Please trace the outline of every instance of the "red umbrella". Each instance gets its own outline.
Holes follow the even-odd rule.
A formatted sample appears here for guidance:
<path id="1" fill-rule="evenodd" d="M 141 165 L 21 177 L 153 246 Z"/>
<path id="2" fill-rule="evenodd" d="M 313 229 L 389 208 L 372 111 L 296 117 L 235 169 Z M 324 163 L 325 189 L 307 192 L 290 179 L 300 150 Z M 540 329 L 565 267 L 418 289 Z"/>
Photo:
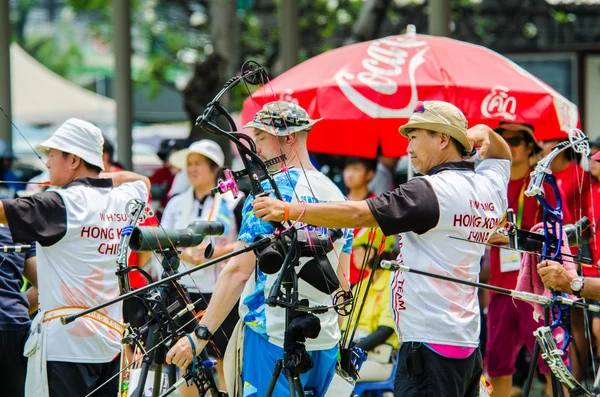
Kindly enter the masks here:
<path id="1" fill-rule="evenodd" d="M 247 123 L 264 103 L 276 100 L 293 101 L 304 107 L 313 118 L 323 118 L 309 134 L 308 148 L 314 152 L 371 157 L 375 157 L 379 145 L 384 156 L 392 157 L 405 155 L 407 142 L 398 132 L 398 128 L 406 122 L 418 100 L 443 100 L 453 103 L 464 112 L 471 125 L 482 123 L 495 127 L 500 120 L 531 123 L 535 126 L 536 137 L 541 140 L 562 137 L 579 123 L 577 107 L 549 86 L 508 59 L 484 47 L 447 38 L 409 33 L 347 46 L 332 50 L 308 60 L 277 77 L 261 88 L 243 103 L 242 121 Z"/>

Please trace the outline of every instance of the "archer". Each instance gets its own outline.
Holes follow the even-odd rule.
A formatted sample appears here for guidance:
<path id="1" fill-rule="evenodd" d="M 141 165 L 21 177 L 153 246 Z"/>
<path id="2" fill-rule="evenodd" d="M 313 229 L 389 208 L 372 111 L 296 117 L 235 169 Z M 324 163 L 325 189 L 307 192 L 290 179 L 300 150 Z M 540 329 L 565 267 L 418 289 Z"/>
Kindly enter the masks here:
<path id="1" fill-rule="evenodd" d="M 232 258 L 219 275 L 213 295 L 204 315 L 191 338 L 194 345 L 193 349 L 189 337 L 181 338 L 167 354 L 167 361 L 185 369 L 191 362 L 193 350 L 199 353 L 213 336 L 235 304 L 240 298 L 240 316 L 243 323 L 243 346 L 245 359 L 241 368 L 236 368 L 243 381 L 244 394 L 266 395 L 276 361 L 283 356 L 283 348 L 285 325 L 285 309 L 266 305 L 266 299 L 278 273 L 268 275 L 256 267 L 257 257 L 252 251 Z M 295 168 L 274 175 L 276 187 L 265 181 L 262 185 L 264 190 L 278 188 L 286 202 L 299 202 L 302 207 L 307 201 L 316 202 L 344 200 L 344 196 L 330 180 L 311 166 L 306 145 L 307 136 L 311 128 L 318 120 L 311 120 L 305 110 L 295 104 L 279 101 L 266 104 L 244 128 L 252 128 L 259 157 L 265 160 L 284 154 L 288 160 L 286 166 Z M 318 397 L 324 395 L 334 374 L 336 365 L 340 332 L 337 313 L 329 311 L 319 315 L 321 330 L 318 338 L 306 340 L 305 347 L 316 365 L 301 377 L 304 389 L 313 389 Z M 274 233 L 275 229 L 272 225 L 257 218 L 251 207 L 255 199 L 254 194 L 249 196 L 242 211 L 243 216 L 236 251 L 254 242 L 258 236 Z M 349 284 L 343 274 L 348 274 L 352 237 L 351 231 L 345 229 L 343 238 L 335 242 L 335 250 L 328 255 L 331 265 L 338 270 L 338 279 L 345 290 Z M 331 295 L 321 292 L 305 283 L 299 282 L 299 299 L 307 298 L 312 305 L 328 306 L 331 302 Z M 289 393 L 288 378 L 279 376 L 273 395 L 283 395 Z M 295 223 L 297 229 L 305 224 Z M 236 344 L 236 340 L 231 339 L 230 345 Z M 235 394 L 233 390 L 228 386 L 228 392 Z"/>
<path id="2" fill-rule="evenodd" d="M 96 227 L 106 230 L 121 230 L 128 220 L 116 217 L 132 198 L 146 202 L 150 185 L 147 178 L 130 172 L 100 174 L 104 169 L 102 158 L 103 137 L 99 128 L 83 120 L 69 119 L 47 140 L 40 145 L 49 150 L 48 166 L 51 185 L 59 187 L 27 197 L 0 201 L 0 223 L 8 224 L 15 242 L 36 242 L 40 311 L 33 321 L 24 354 L 29 357 L 26 382 L 26 396 L 79 397 L 87 394 L 119 371 L 120 340 L 122 336 L 122 307 L 120 303 L 82 319 L 68 327 L 62 326 L 56 318 L 94 306 L 118 295 L 118 279 L 115 275 L 116 252 L 105 256 L 97 250 L 101 243 L 119 243 L 119 233 L 113 233 L 113 238 L 101 239 L 81 235 L 83 228 Z M 118 377 L 98 395 L 112 397 L 119 391 Z"/>

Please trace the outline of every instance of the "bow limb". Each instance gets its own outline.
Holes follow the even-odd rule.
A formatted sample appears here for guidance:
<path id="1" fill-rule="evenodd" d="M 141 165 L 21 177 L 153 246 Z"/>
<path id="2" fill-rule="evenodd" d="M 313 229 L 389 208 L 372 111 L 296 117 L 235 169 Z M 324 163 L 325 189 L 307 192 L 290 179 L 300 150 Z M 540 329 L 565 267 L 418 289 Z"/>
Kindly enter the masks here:
<path id="1" fill-rule="evenodd" d="M 283 166 L 281 170 L 284 174 L 293 190 L 293 197 L 298 202 L 306 201 L 311 202 L 318 202 L 320 201 L 316 196 L 306 169 L 314 169 L 310 163 L 305 167 L 303 160 L 305 156 L 299 151 L 295 141 L 290 145 L 283 146 L 280 138 L 269 133 L 266 133 L 274 152 L 278 153 L 283 160 Z M 340 260 L 340 253 L 334 247 L 333 250 L 337 263 L 336 270 L 343 294 L 337 296 L 334 300 L 341 298 L 345 301 L 352 300 L 349 281 L 349 275 L 350 267 L 345 265 L 345 260 Z M 299 166 L 302 175 L 306 181 L 308 191 L 303 195 L 296 190 L 296 186 L 290 175 L 290 171 L 293 167 L 288 163 L 293 160 L 294 166 Z M 284 126 L 288 136 L 291 135 L 289 129 L 287 120 L 277 102 L 279 112 Z M 273 98 L 276 99 L 267 75 L 261 75 L 263 88 L 269 87 L 273 93 Z M 271 125 L 268 125 L 261 119 L 266 131 L 269 127 L 275 129 L 275 122 L 271 117 Z M 251 99 L 257 113 L 260 109 L 253 96 L 249 95 Z M 304 228 L 311 229 L 310 225 L 298 225 L 299 219 L 292 225 L 299 226 L 298 229 Z M 348 311 L 341 307 L 337 314 L 348 315 Z M 311 246 L 311 247 L 317 256 L 316 248 Z M 333 241 L 331 238 L 330 242 L 333 246 Z"/>

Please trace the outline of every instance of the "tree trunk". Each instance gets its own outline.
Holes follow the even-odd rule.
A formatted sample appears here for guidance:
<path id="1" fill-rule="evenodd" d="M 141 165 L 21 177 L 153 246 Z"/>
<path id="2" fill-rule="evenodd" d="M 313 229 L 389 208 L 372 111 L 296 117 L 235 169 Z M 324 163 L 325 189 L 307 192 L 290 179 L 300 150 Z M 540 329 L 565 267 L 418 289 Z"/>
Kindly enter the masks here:
<path id="1" fill-rule="evenodd" d="M 225 155 L 225 166 L 231 167 L 231 146 L 230 141 L 226 138 L 214 135 L 195 127 L 196 120 L 204 111 L 207 105 L 218 92 L 222 88 L 224 80 L 222 71 L 225 67 L 224 60 L 218 55 L 213 53 L 206 61 L 196 64 L 194 69 L 194 73 L 183 92 L 184 102 L 184 107 L 191 123 L 191 129 L 189 138 L 191 143 L 201 139 L 209 139 L 218 143 L 221 147 Z M 220 118 L 218 121 L 218 125 L 225 130 L 229 130 L 229 126 Z"/>
<path id="2" fill-rule="evenodd" d="M 352 32 L 352 36 L 347 40 L 346 44 L 348 44 L 375 39 L 378 35 L 382 24 L 386 17 L 386 13 L 390 6 L 391 0 L 366 0 L 360 12 Z"/>
<path id="3" fill-rule="evenodd" d="M 230 141 L 226 138 L 213 135 L 194 126 L 196 120 L 203 112 L 207 104 L 222 87 L 225 81 L 239 73 L 241 66 L 240 62 L 239 23 L 237 16 L 237 0 L 212 0 L 209 4 L 210 30 L 213 47 L 213 52 L 205 62 L 196 65 L 193 76 L 184 92 L 184 105 L 192 125 L 190 140 L 195 141 L 202 139 L 209 139 L 219 143 L 225 155 L 225 165 L 230 168 L 232 158 Z M 225 109 L 230 109 L 232 102 L 231 95 L 226 95 L 220 100 Z M 228 131 L 230 127 L 221 117 L 217 124 L 222 128 Z"/>
<path id="4" fill-rule="evenodd" d="M 223 60 L 224 64 L 221 70 L 223 75 L 223 82 L 235 75 L 239 73 L 241 66 L 239 58 L 240 56 L 240 43 L 239 39 L 240 33 L 239 22 L 237 16 L 237 0 L 212 0 L 209 5 L 210 27 L 210 32 L 214 50 Z M 223 105 L 226 107 L 231 104 L 231 96 L 223 97 Z"/>

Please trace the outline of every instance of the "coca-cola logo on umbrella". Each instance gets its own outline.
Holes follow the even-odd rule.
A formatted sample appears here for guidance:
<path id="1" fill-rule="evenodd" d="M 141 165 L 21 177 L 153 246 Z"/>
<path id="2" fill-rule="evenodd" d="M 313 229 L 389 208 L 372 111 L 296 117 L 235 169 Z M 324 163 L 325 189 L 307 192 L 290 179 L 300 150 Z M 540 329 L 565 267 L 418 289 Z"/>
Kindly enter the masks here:
<path id="1" fill-rule="evenodd" d="M 338 86 L 349 101 L 363 112 L 373 118 L 409 118 L 418 100 L 417 85 L 415 75 L 418 68 L 425 63 L 425 54 L 430 48 L 426 42 L 409 36 L 395 36 L 373 41 L 367 48 L 365 56 L 360 63 L 360 70 L 356 73 L 343 69 L 336 74 L 335 79 Z M 370 99 L 356 88 L 356 82 L 360 82 L 373 92 L 373 96 L 380 94 L 388 96 L 392 96 L 397 93 L 399 86 L 399 78 L 404 75 L 409 80 L 410 92 L 410 100 L 403 108 L 395 109 L 383 105 L 381 100 L 375 101 Z"/>
<path id="2" fill-rule="evenodd" d="M 514 96 L 509 96 L 509 88 L 502 86 L 494 86 L 489 94 L 484 99 L 481 104 L 481 112 L 485 118 L 503 118 L 507 120 L 515 120 L 516 116 L 515 115 L 517 106 L 517 102 Z"/>

